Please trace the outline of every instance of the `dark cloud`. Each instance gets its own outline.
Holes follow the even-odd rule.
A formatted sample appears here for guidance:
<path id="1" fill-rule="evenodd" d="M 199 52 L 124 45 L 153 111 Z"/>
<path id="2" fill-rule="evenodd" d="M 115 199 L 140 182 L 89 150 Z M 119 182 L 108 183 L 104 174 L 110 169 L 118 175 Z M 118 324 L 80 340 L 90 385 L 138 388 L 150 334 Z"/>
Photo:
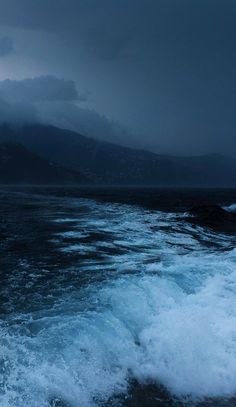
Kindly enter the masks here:
<path id="1" fill-rule="evenodd" d="M 87 48 L 92 55 L 97 58 L 109 61 L 110 60 L 124 59 L 132 57 L 133 53 L 131 43 L 132 45 L 132 36 L 128 33 L 121 33 L 117 34 L 115 31 L 110 31 L 109 34 L 106 32 L 101 32 L 91 33 L 88 38 L 85 42 Z"/>
<path id="2" fill-rule="evenodd" d="M 22 80 L 11 80 L 7 79 L 3 81 L 0 81 L 0 94 L 4 98 L 11 101 L 40 102 L 47 101 L 69 101 L 84 100 L 84 96 L 79 96 L 74 82 L 70 80 L 59 79 L 53 76 L 39 76 L 41 77 L 29 78 Z"/>
<path id="3" fill-rule="evenodd" d="M 0 39 L 0 58 L 3 57 L 4 57 L 12 53 L 14 49 L 13 40 L 9 37 L 5 36 L 1 38 Z"/>
<path id="4" fill-rule="evenodd" d="M 90 137 L 131 146 L 134 144 L 133 136 L 130 131 L 119 123 L 108 119 L 105 115 L 100 115 L 94 110 L 83 108 L 73 103 L 63 102 L 52 103 L 43 103 L 37 104 L 40 120 L 46 123 L 49 123 L 58 127 L 69 129 L 78 132 L 83 135 Z"/>
<path id="5" fill-rule="evenodd" d="M 133 145 L 146 147 L 156 151 L 183 154 L 236 151 L 235 122 L 236 92 L 235 78 L 236 62 L 235 44 L 236 38 L 236 0 L 118 0 L 42 0 L 33 2 L 32 0 L 0 0 L 0 27 L 4 33 L 13 39 L 17 51 L 12 57 L 16 63 L 5 65 L 5 77 L 11 72 L 12 77 L 36 76 L 49 73 L 55 76 L 71 78 L 76 82 L 78 89 L 91 92 L 91 97 L 86 101 L 87 119 L 87 130 L 94 119 L 88 115 L 96 111 L 99 118 L 106 117 L 110 123 L 120 122 L 129 128 L 135 136 Z M 72 114 L 72 109 L 82 109 L 73 103 L 72 97 L 50 99 L 61 112 L 60 120 L 77 129 L 79 113 Z M 116 132 L 109 132 L 108 128 L 101 131 L 97 120 L 98 134 L 112 134 L 116 142 L 119 138 Z M 65 107 L 67 113 L 63 115 L 62 109 L 58 107 L 58 102 L 69 102 Z M 41 99 L 25 92 L 25 101 Z M 42 100 L 47 101 L 47 95 Z"/>
<path id="6" fill-rule="evenodd" d="M 224 46 L 226 55 L 229 48 L 233 50 L 233 38 L 236 32 L 235 23 L 236 4 L 234 0 L 200 0 L 193 2 L 186 0 L 118 0 L 103 0 L 99 1 L 95 0 L 42 0 L 35 2 L 31 0 L 0 0 L 1 11 L 0 18 L 0 23 L 16 27 L 33 30 L 44 30 L 57 33 L 65 37 L 76 40 L 77 44 L 84 43 L 91 50 L 95 51 L 99 50 L 105 55 L 110 55 L 113 44 L 118 56 L 126 54 L 127 46 L 132 48 L 141 53 L 152 50 L 159 55 L 158 51 L 163 51 L 162 47 L 165 46 L 167 52 L 182 51 L 189 51 L 192 55 L 201 56 L 201 54 L 221 52 Z"/>
<path id="7" fill-rule="evenodd" d="M 73 81 L 67 81 L 50 76 L 38 77 L 31 79 L 29 78 L 17 81 L 9 80 L 0 81 L 0 123 L 6 122 L 16 124 L 33 123 L 37 122 L 51 124 L 63 128 L 74 130 L 86 136 L 97 138 L 118 143 L 131 145 L 132 141 L 128 132 L 125 128 L 118 123 L 110 120 L 106 116 L 98 114 L 96 111 L 90 109 L 82 108 L 77 105 L 79 99 L 77 90 Z"/>
<path id="8" fill-rule="evenodd" d="M 129 0 L 126 4 L 123 0 L 120 0 L 120 4 L 106 0 L 102 0 L 103 6 L 95 0 L 87 0 L 86 2 L 82 0 L 57 0 L 34 2 L 30 0 L 13 0 L 0 0 L 0 4 L 2 12 L 0 15 L 0 23 L 15 27 L 19 27 L 31 30 L 45 30 L 50 33 L 54 32 L 60 35 L 65 40 L 72 41 L 73 45 L 82 46 L 95 57 L 108 60 L 119 58 L 123 58 L 130 54 L 129 46 L 132 35 L 131 31 L 130 18 L 135 10 L 134 6 Z"/>

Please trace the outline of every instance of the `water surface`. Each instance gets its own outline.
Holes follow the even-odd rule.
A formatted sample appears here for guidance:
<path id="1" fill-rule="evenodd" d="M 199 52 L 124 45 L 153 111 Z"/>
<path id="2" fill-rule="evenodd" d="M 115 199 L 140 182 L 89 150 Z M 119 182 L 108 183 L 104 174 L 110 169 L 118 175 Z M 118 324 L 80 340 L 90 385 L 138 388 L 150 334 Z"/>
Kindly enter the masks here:
<path id="1" fill-rule="evenodd" d="M 236 237 L 187 223 L 185 211 L 194 197 L 186 191 L 187 202 L 179 199 L 180 191 L 163 192 L 143 190 L 143 203 L 133 192 L 131 203 L 124 202 L 124 191 L 108 194 L 109 199 L 88 195 L 65 189 L 30 189 L 16 190 L 2 189 L 0 196 L 1 237 L 0 336 L 0 407 L 70 407 L 125 406 L 140 407 L 197 405 L 206 406 L 234 406 L 236 389 Z M 221 191 L 211 199 L 227 206 L 234 204 L 234 192 Z"/>

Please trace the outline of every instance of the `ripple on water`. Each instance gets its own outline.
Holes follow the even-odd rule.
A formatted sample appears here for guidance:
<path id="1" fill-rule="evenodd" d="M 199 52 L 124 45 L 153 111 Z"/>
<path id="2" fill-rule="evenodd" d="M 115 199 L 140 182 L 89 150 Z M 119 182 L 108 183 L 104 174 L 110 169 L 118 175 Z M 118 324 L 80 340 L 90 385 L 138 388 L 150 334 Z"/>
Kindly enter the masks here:
<path id="1" fill-rule="evenodd" d="M 128 206 L 88 203 L 90 210 L 73 215 L 54 218 L 53 222 L 64 225 L 62 233 L 58 230 L 48 238 L 57 237 L 51 244 L 55 252 L 73 256 L 73 267 L 61 263 L 59 268 L 44 268 L 32 270 L 32 263 L 22 260 L 10 284 L 15 303 L 22 303 L 22 307 L 16 306 L 0 326 L 0 406 L 5 407 L 90 407 L 118 403 L 129 406 L 129 388 L 133 391 L 134 400 L 140 388 L 146 387 L 153 397 L 150 406 L 157 406 L 157 394 L 165 399 L 166 405 L 173 405 L 175 396 L 179 406 L 188 400 L 192 403 L 199 399 L 220 397 L 232 398 L 236 391 L 236 251 L 231 249 L 232 239 L 222 235 L 218 235 L 200 228 L 192 228 L 174 214 L 166 214 Z M 104 275 L 103 279 L 94 278 L 95 274 Z M 23 303 L 27 299 L 29 307 L 24 308 Z M 84 279 L 84 284 L 76 286 L 77 282 Z M 103 258 L 95 255 L 103 250 Z M 118 252 L 110 251 L 116 247 Z M 213 242 L 210 247 L 206 242 Z M 85 252 L 89 255 L 83 258 Z"/>

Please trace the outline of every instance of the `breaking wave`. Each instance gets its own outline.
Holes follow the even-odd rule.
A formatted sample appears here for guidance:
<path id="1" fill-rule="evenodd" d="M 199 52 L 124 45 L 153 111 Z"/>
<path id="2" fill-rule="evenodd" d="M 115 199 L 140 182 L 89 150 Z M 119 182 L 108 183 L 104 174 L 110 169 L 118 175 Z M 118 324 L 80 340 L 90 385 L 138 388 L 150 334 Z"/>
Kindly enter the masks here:
<path id="1" fill-rule="evenodd" d="M 236 212 L 236 204 L 233 203 L 233 204 L 226 206 L 223 207 L 226 211 L 231 212 Z"/>
<path id="2" fill-rule="evenodd" d="M 180 219 L 174 220 L 174 230 L 172 236 L 166 232 L 166 226 L 176 218 L 170 214 L 159 214 L 159 226 L 164 228 L 149 234 L 147 228 L 157 222 L 157 214 L 133 209 L 128 214 L 118 205 L 111 209 L 118 230 L 126 230 L 123 240 L 116 234 L 111 244 L 125 246 L 126 251 L 130 250 L 129 260 L 132 264 L 132 273 L 113 277 L 61 295 L 50 308 L 46 304 L 33 312 L 16 312 L 0 324 L 0 406 L 5 407 L 47 407 L 52 406 L 87 407 L 100 406 L 116 394 L 128 392 L 130 380 L 134 379 L 143 384 L 151 382 L 165 386 L 169 392 L 180 398 L 187 397 L 194 399 L 206 397 L 232 397 L 236 391 L 236 251 L 232 248 L 225 250 L 229 240 L 220 235 L 224 249 L 219 251 L 201 246 L 190 233 L 187 225 L 180 226 Z M 64 252 L 67 238 L 76 235 L 76 227 L 68 228 L 61 237 Z M 100 230 L 107 226 L 90 216 L 85 222 Z M 155 247 L 164 255 L 159 260 L 153 261 L 153 251 Z M 202 231 L 202 239 L 209 242 L 214 236 Z M 144 256 L 144 246 L 149 247 L 152 261 Z M 139 269 L 140 255 L 146 264 L 145 269 Z M 85 228 L 83 219 L 83 234 L 89 233 L 89 227 Z M 184 255 L 180 251 L 179 242 L 185 249 Z M 141 219 L 146 220 L 140 228 Z M 107 212 L 108 205 L 102 208 Z M 114 265 L 117 260 L 114 255 Z M 196 243 L 197 250 L 193 249 Z"/>

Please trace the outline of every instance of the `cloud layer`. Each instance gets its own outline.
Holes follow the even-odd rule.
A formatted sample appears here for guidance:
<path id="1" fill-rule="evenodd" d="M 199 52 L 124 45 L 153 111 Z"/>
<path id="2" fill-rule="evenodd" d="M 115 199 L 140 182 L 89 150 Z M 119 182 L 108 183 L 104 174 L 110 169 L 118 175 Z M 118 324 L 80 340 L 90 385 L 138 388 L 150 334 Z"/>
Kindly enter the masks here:
<path id="1" fill-rule="evenodd" d="M 231 153 L 236 150 L 236 117 L 235 113 L 236 99 L 235 77 L 236 63 L 235 43 L 236 39 L 236 0 L 98 0 L 20 0 L 0 0 L 0 37 L 12 38 L 15 50 L 1 59 L 0 77 L 19 79 L 49 75 L 59 78 L 72 78 L 81 94 L 75 95 L 75 85 L 69 81 L 61 82 L 50 80 L 51 96 L 47 91 L 46 78 L 34 80 L 34 91 L 30 80 L 2 85 L 2 94 L 9 102 L 19 98 L 18 85 L 22 90 L 21 101 L 42 105 L 37 107 L 45 117 L 52 117 L 68 126 L 84 128 L 82 124 L 78 124 L 78 117 L 86 110 L 87 129 L 99 116 L 97 134 L 104 132 L 100 123 L 108 120 L 109 124 L 120 123 L 135 135 L 132 142 L 134 147 L 141 146 L 161 153 L 184 154 L 200 154 L 212 152 Z M 91 95 L 82 106 L 79 101 L 86 98 L 87 92 Z M 118 141 L 116 131 L 112 141 Z"/>
<path id="2" fill-rule="evenodd" d="M 12 53 L 14 49 L 13 40 L 9 37 L 5 36 L 1 38 L 0 39 L 0 58 L 4 57 Z"/>
<path id="3" fill-rule="evenodd" d="M 34 78 L 29 78 L 22 80 L 13 80 L 7 79 L 0 82 L 0 95 L 7 100 L 15 102 L 28 102 L 26 103 L 35 102 L 60 101 L 75 101 L 80 99 L 74 82 L 70 80 L 59 79 L 53 76 L 41 76 Z"/>
<path id="4" fill-rule="evenodd" d="M 27 78 L 23 80 L 9 80 L 0 81 L 0 123 L 11 123 L 15 124 L 36 123 L 34 122 L 49 124 L 79 132 L 86 136 L 123 144 L 131 145 L 132 141 L 127 130 L 118 123 L 110 120 L 106 116 L 98 114 L 96 111 L 79 106 L 77 102 L 84 101 L 84 98 L 79 96 L 74 82 L 69 80 L 59 79 L 53 76 L 41 76 L 33 78 Z"/>

